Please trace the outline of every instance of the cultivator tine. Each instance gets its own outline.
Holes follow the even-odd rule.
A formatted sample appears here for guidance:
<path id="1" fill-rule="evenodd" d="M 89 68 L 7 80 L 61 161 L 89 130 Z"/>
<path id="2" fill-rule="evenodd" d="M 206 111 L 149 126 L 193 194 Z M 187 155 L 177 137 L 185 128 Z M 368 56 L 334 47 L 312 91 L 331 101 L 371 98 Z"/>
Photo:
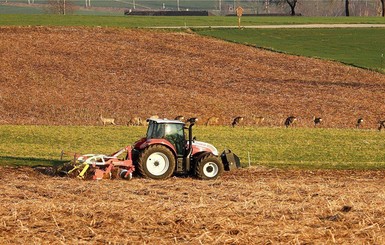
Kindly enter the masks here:
<path id="1" fill-rule="evenodd" d="M 91 165 L 86 164 L 83 169 L 79 174 L 78 177 L 84 179 L 84 176 L 90 166 Z"/>

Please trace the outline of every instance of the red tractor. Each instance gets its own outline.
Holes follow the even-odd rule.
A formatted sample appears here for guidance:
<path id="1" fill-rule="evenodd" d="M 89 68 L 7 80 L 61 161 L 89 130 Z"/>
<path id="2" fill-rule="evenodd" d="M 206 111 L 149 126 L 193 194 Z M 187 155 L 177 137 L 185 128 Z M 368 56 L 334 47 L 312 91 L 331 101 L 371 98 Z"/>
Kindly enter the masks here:
<path id="1" fill-rule="evenodd" d="M 189 175 L 193 175 L 200 179 L 214 179 L 220 176 L 224 170 L 228 171 L 232 169 L 240 167 L 239 157 L 229 151 L 222 153 L 220 157 L 217 150 L 213 145 L 193 139 L 192 132 L 192 128 L 196 122 L 197 118 L 190 118 L 187 122 L 188 128 L 185 123 L 177 120 L 155 119 L 148 119 L 148 123 L 147 136 L 134 143 L 132 154 L 135 169 L 141 176 L 154 179 L 164 179 L 168 178 L 174 174 Z M 188 139 L 186 134 L 185 129 L 188 129 Z"/>
<path id="2" fill-rule="evenodd" d="M 116 178 L 131 179 L 133 171 L 144 177 L 155 179 L 165 179 L 175 174 L 192 175 L 202 179 L 214 179 L 221 175 L 224 170 L 229 170 L 240 167 L 239 157 L 229 151 L 224 151 L 219 157 L 217 149 L 213 145 L 195 140 L 192 136 L 192 128 L 196 122 L 196 118 L 192 118 L 187 121 L 189 126 L 187 128 L 185 123 L 177 120 L 155 119 L 148 119 L 149 123 L 146 136 L 133 144 L 135 146 L 128 146 L 110 155 L 98 154 L 90 154 L 82 155 L 74 153 L 74 160 L 60 167 L 55 171 L 62 175 L 72 175 L 82 178 L 90 178 L 98 180 L 106 178 Z M 188 130 L 188 138 L 186 139 L 185 129 L 189 129 Z M 62 154 L 69 154 L 62 151 Z"/>

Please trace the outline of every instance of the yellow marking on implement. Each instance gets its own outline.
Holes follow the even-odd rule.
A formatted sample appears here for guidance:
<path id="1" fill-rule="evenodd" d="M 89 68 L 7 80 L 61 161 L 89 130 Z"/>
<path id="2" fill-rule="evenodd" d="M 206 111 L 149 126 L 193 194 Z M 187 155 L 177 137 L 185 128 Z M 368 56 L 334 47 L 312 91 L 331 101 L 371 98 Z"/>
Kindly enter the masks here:
<path id="1" fill-rule="evenodd" d="M 83 169 L 78 176 L 82 178 L 84 178 L 84 174 L 85 174 L 89 167 L 88 163 L 87 165 L 86 163 Z"/>

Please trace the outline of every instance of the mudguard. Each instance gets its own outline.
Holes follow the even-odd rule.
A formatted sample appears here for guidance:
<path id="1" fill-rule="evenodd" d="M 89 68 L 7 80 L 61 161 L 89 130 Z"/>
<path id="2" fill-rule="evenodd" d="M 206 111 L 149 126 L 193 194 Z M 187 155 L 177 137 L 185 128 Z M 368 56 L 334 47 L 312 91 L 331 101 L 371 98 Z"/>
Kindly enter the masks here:
<path id="1" fill-rule="evenodd" d="M 225 171 L 228 171 L 236 169 L 241 167 L 241 165 L 239 157 L 230 150 L 224 150 L 221 155 L 221 159 L 224 166 Z"/>

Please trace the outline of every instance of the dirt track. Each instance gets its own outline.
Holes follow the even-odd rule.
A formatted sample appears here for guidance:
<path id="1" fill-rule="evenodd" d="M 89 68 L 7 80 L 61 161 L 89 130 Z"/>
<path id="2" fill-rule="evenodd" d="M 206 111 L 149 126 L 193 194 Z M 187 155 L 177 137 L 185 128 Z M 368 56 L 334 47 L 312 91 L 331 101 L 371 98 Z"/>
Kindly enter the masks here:
<path id="1" fill-rule="evenodd" d="M 0 76 L 1 85 L 0 96 L 0 124 L 22 124 L 101 125 L 98 116 L 101 112 L 106 117 L 115 117 L 118 124 L 125 125 L 131 117 L 139 116 L 145 118 L 155 114 L 163 117 L 172 118 L 178 115 L 199 117 L 204 122 L 209 116 L 218 116 L 221 124 L 229 124 L 232 117 L 240 115 L 250 119 L 251 115 L 264 116 L 266 126 L 282 125 L 282 121 L 289 115 L 301 116 L 300 126 L 311 126 L 312 116 L 324 117 L 324 127 L 353 127 L 358 117 L 366 118 L 364 127 L 374 128 L 379 119 L 383 119 L 385 108 L 383 97 L 385 90 L 385 75 L 342 65 L 338 63 L 274 53 L 245 46 L 229 43 L 192 34 L 157 31 L 102 28 L 18 27 L 0 27 L 0 61 L 2 65 Z"/>
<path id="2" fill-rule="evenodd" d="M 241 26 L 241 28 L 250 29 L 289 29 L 302 28 L 300 29 L 307 28 L 361 28 L 384 28 L 385 24 L 294 24 L 290 25 L 253 25 Z M 155 29 L 177 29 L 194 28 L 192 29 L 202 28 L 223 29 L 223 28 L 227 29 L 232 28 L 232 29 L 239 28 L 238 26 L 186 26 L 182 27 L 178 26 L 165 26 L 161 27 L 150 27 L 148 28 Z"/>
<path id="3" fill-rule="evenodd" d="M 256 168 L 245 169 L 224 175 L 221 179 L 214 181 L 203 181 L 187 178 L 173 178 L 163 181 L 136 179 L 130 181 L 116 180 L 90 181 L 45 176 L 29 168 L 9 168 L 1 167 L 0 172 L 1 185 L 0 189 L 1 205 L 0 244 L 84 244 L 104 244 L 108 243 L 129 244 L 273 244 L 281 243 L 290 244 L 308 243 L 313 244 L 325 243 L 330 244 L 385 244 L 385 222 L 384 218 L 385 192 L 383 188 L 385 173 L 378 171 L 361 172 L 345 171 L 303 171 Z"/>

